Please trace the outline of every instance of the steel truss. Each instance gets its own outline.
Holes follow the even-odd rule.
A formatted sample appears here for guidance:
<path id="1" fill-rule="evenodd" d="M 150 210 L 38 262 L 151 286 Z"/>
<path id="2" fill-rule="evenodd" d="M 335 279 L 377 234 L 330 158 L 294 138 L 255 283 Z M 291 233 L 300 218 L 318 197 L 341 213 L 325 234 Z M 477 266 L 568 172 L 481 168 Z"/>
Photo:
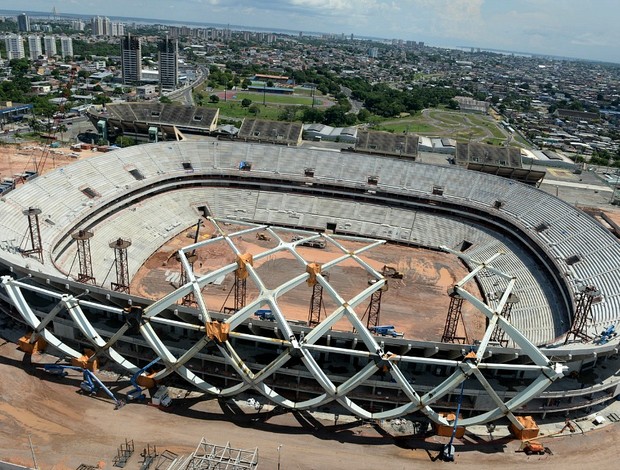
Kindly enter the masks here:
<path id="1" fill-rule="evenodd" d="M 123 309 L 107 304 L 84 300 L 7 276 L 2 277 L 1 284 L 26 322 L 50 344 L 69 356 L 78 358 L 82 354 L 64 343 L 47 328 L 58 313 L 66 308 L 74 324 L 91 343 L 96 355 L 104 354 L 131 373 L 138 372 L 138 367 L 113 347 L 127 330 L 138 331 L 165 367 L 153 378 L 160 380 L 174 373 L 204 392 L 223 397 L 230 397 L 252 388 L 274 404 L 296 410 L 317 408 L 336 401 L 354 415 L 368 419 L 389 419 L 420 411 L 436 423 L 449 424 L 432 406 L 446 396 L 457 393 L 462 382 L 468 379 L 477 379 L 496 407 L 459 421 L 463 426 L 485 423 L 506 416 L 517 426 L 521 426 L 512 414 L 562 376 L 564 369 L 560 364 L 553 363 L 501 314 L 516 280 L 490 266 L 496 255 L 474 269 L 452 289 L 487 317 L 489 324 L 472 360 L 456 360 L 409 356 L 384 351 L 380 339 L 369 332 L 356 312 L 374 293 L 383 288 L 386 279 L 359 256 L 384 242 L 380 240 L 295 231 L 306 238 L 293 242 L 284 240 L 275 228 L 223 219 L 211 219 L 220 236 L 196 243 L 179 250 L 179 257 L 188 278 L 185 284 L 147 307 L 136 316 L 131 316 Z M 239 355 L 229 338 L 219 343 L 209 339 L 205 331 L 212 320 L 211 311 L 200 292 L 202 288 L 222 275 L 233 273 L 238 267 L 236 261 L 196 278 L 187 256 L 196 249 L 218 242 L 225 242 L 236 256 L 242 255 L 234 240 L 240 236 L 265 231 L 279 244 L 253 256 L 256 262 L 280 252 L 290 253 L 300 266 L 299 273 L 278 287 L 268 289 L 252 264 L 247 264 L 248 278 L 257 288 L 259 294 L 240 310 L 225 319 L 230 329 L 229 337 L 273 345 L 273 337 L 248 334 L 239 328 L 265 305 L 271 309 L 277 329 L 282 339 L 279 344 L 282 350 L 278 357 L 258 371 L 252 370 Z M 296 249 L 297 245 L 321 237 L 337 251 L 336 257 L 322 265 L 321 272 L 328 272 L 345 261 L 358 263 L 374 281 L 350 299 L 343 298 L 319 272 L 315 279 L 337 306 L 311 331 L 300 337 L 295 335 L 278 303 L 278 298 L 309 279 L 308 262 Z M 265 382 L 293 357 L 299 357 L 323 391 L 320 395 L 301 401 L 288 400 Z M 407 400 L 402 404 L 378 413 L 368 410 L 349 398 L 348 394 L 368 380 L 380 370 L 386 370 Z M 185 364 L 208 345 L 215 347 L 237 374 L 240 382 L 224 389 L 212 384 L 193 373 Z M 481 269 L 489 270 L 508 281 L 508 287 L 494 309 L 465 290 L 463 286 L 474 278 Z M 455 370 L 445 381 L 420 395 L 398 366 L 409 363 L 447 367 Z M 367 359 L 367 365 L 343 382 L 336 385 L 314 358 L 324 352 Z M 486 348 L 497 324 L 517 347 L 532 360 L 530 364 L 492 363 Z M 504 403 L 485 376 L 500 370 L 536 373 L 536 378 Z M 203 336 L 180 356 L 169 349 L 156 331 L 159 324 L 201 332 Z M 317 344 L 343 318 L 350 322 L 365 350 Z M 81 307 L 117 315 L 126 322 L 107 342 L 87 319 Z M 177 302 L 190 293 L 194 293 L 201 322 L 189 323 L 180 318 L 170 319 L 159 315 L 165 311 L 173 311 Z M 40 320 L 26 299 L 25 292 L 42 294 L 56 301 L 56 306 Z M 227 235 L 222 223 L 245 224 L 246 228 Z M 353 250 L 342 245 L 347 241 L 364 242 L 363 247 Z M 464 259 L 464 254 L 445 249 Z"/>
<path id="2" fill-rule="evenodd" d="M 210 443 L 203 437 L 196 450 L 190 456 L 186 464 L 182 470 L 208 470 L 212 469 L 225 470 L 253 470 L 258 468 L 258 448 L 250 450 L 244 450 L 231 447 L 229 442 L 224 446 L 216 445 Z"/>

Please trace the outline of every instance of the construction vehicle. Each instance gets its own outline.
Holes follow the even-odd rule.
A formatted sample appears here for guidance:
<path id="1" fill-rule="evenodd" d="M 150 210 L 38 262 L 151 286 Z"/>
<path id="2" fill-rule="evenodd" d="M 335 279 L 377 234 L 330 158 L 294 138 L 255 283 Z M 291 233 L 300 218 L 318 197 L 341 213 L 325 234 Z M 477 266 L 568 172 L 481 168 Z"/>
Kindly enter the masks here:
<path id="1" fill-rule="evenodd" d="M 81 391 L 90 395 L 95 395 L 102 389 L 116 404 L 115 410 L 121 408 L 125 403 L 121 400 L 117 399 L 113 393 L 98 379 L 94 373 L 87 369 L 75 366 L 56 364 L 48 364 L 44 366 L 44 370 L 49 373 L 63 377 L 68 375 L 68 370 L 74 370 L 83 374 L 83 380 L 80 384 Z"/>
<path id="2" fill-rule="evenodd" d="M 139 370 L 130 378 L 130 382 L 133 387 L 133 389 L 127 393 L 127 399 L 130 401 L 144 400 L 146 397 L 141 386 L 138 383 L 139 377 L 146 371 L 150 368 L 161 359 L 158 357 Z"/>
<path id="3" fill-rule="evenodd" d="M 546 453 L 546 449 L 540 442 L 536 441 L 524 441 L 522 445 L 522 451 L 527 455 L 542 455 Z"/>
<path id="4" fill-rule="evenodd" d="M 395 331 L 395 325 L 382 325 L 380 326 L 374 326 L 369 328 L 369 331 L 378 335 L 386 336 L 399 337 L 404 337 L 404 333 Z"/>
<path id="5" fill-rule="evenodd" d="M 312 239 L 314 240 L 308 240 L 303 242 L 298 245 L 303 246 L 305 246 L 314 248 L 323 249 L 327 246 L 326 245 L 325 241 L 316 239 Z M 303 240 L 303 236 L 296 235 L 292 237 L 291 241 L 293 242 Z"/>
<path id="6" fill-rule="evenodd" d="M 395 268 L 391 266 L 385 265 L 384 265 L 382 269 L 382 275 L 385 277 L 395 279 L 403 279 L 404 275 Z"/>
<path id="7" fill-rule="evenodd" d="M 275 321 L 275 317 L 270 309 L 260 309 L 256 311 L 254 315 L 260 319 L 260 320 Z"/>
<path id="8" fill-rule="evenodd" d="M 256 239 L 262 241 L 271 241 L 271 238 L 269 237 L 265 234 L 261 232 L 257 232 L 259 233 L 256 233 Z"/>
<path id="9" fill-rule="evenodd" d="M 164 386 L 160 386 L 157 390 L 153 395 L 151 399 L 151 405 L 166 408 L 172 405 L 172 400 L 169 395 L 168 391 L 168 387 Z"/>
<path id="10" fill-rule="evenodd" d="M 608 327 L 603 331 L 601 333 L 597 341 L 599 345 L 603 345 L 607 343 L 618 335 L 618 334 L 615 330 L 615 325 L 611 325 Z"/>

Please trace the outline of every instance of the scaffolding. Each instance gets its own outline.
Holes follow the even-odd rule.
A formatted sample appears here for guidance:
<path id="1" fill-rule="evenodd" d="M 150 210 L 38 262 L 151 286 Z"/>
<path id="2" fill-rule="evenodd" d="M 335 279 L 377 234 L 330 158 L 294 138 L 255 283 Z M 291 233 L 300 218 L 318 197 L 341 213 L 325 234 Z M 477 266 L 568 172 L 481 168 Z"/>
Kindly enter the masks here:
<path id="1" fill-rule="evenodd" d="M 31 207 L 23 211 L 23 214 L 28 217 L 28 231 L 30 240 L 31 248 L 23 250 L 22 253 L 25 256 L 36 255 L 43 264 L 43 255 L 41 235 L 38 216 L 42 213 L 41 209 Z"/>
<path id="2" fill-rule="evenodd" d="M 450 343 L 467 344 L 467 335 L 462 317 L 462 307 L 465 300 L 456 291 L 449 292 L 450 302 L 442 336 L 441 338 L 441 342 L 446 343 Z M 459 323 L 463 323 L 463 328 L 465 332 L 464 336 L 457 336 L 457 332 Z"/>
<path id="3" fill-rule="evenodd" d="M 251 450 L 245 450 L 232 448 L 229 441 L 224 447 L 210 443 L 203 437 L 197 448 L 190 456 L 187 464 L 182 470 L 210 470 L 214 469 L 221 470 L 255 470 L 258 466 L 258 448 Z"/>
<path id="4" fill-rule="evenodd" d="M 308 326 L 311 327 L 315 326 L 319 324 L 321 320 L 322 313 L 325 313 L 325 308 L 323 300 L 323 285 L 317 283 L 312 286 L 312 293 L 310 301 L 308 320 Z"/>
<path id="5" fill-rule="evenodd" d="M 110 284 L 113 291 L 122 292 L 130 294 L 129 276 L 127 252 L 127 248 L 131 245 L 132 241 L 119 238 L 109 243 L 110 248 L 114 249 L 115 255 L 116 278 L 118 279 Z"/>
<path id="6" fill-rule="evenodd" d="M 235 272 L 234 293 L 234 310 L 238 311 L 244 307 L 246 303 L 247 285 L 247 279 L 243 277 L 243 279 L 238 276 L 237 272 Z"/>
<path id="7" fill-rule="evenodd" d="M 220 310 L 229 313 L 234 313 L 245 307 L 247 294 L 247 279 L 249 276 L 248 266 L 253 266 L 253 256 L 249 253 L 237 255 L 236 263 L 238 267 L 234 272 L 235 280 Z M 225 307 L 232 291 L 233 295 L 233 299 L 234 303 L 233 307 Z"/>
<path id="8" fill-rule="evenodd" d="M 197 307 L 197 302 L 193 288 L 189 293 L 182 297 L 181 301 L 181 305 L 189 307 Z M 181 264 L 181 272 L 180 285 L 183 286 L 189 282 L 189 277 L 188 273 Z M 193 267 L 197 257 L 194 253 L 187 255 L 187 260 L 189 264 L 191 270 L 193 271 Z"/>
<path id="9" fill-rule="evenodd" d="M 194 308 L 198 306 L 198 305 L 193 288 L 189 293 L 182 297 L 181 301 L 181 305 Z M 187 256 L 187 260 L 189 264 L 190 269 L 193 273 L 194 264 L 197 259 L 196 250 L 195 247 Z M 188 283 L 189 279 L 189 274 L 184 268 L 181 264 L 181 272 L 180 285 L 184 285 Z M 198 241 L 200 232 L 200 228 L 202 223 L 202 219 L 198 219 L 196 226 L 195 224 L 196 229 L 194 236 L 194 246 Z M 181 261 L 180 254 L 177 254 L 177 259 L 179 262 Z"/>
<path id="10" fill-rule="evenodd" d="M 506 320 L 509 321 L 511 317 L 512 310 L 515 304 L 520 301 L 519 297 L 515 293 L 510 293 L 500 315 L 502 317 Z M 497 323 L 491 335 L 490 341 L 499 343 L 501 346 L 506 347 L 509 341 L 506 338 L 506 333 Z M 497 296 L 499 298 L 503 297 L 503 293 Z"/>
<path id="11" fill-rule="evenodd" d="M 328 273 L 321 273 L 321 265 L 317 263 L 310 263 L 307 267 L 306 271 L 308 272 L 309 276 L 307 284 L 312 287 L 312 292 L 310 300 L 308 319 L 307 325 L 311 327 L 318 325 L 321 321 L 322 314 L 326 312 L 323 297 L 323 286 L 318 282 L 317 275 L 322 274 L 325 279 L 329 279 Z"/>
<path id="12" fill-rule="evenodd" d="M 387 279 L 384 284 L 377 290 L 372 293 L 370 297 L 369 303 L 362 317 L 362 321 L 366 317 L 366 328 L 370 330 L 380 325 L 381 300 L 382 298 L 383 292 L 387 291 L 388 288 Z"/>
<path id="13" fill-rule="evenodd" d="M 71 235 L 74 240 L 76 240 L 77 246 L 77 253 L 79 265 L 79 271 L 77 281 L 83 283 L 88 283 L 97 284 L 93 273 L 90 245 L 90 240 L 94 235 L 92 231 L 84 230 L 80 230 Z"/>
<path id="14" fill-rule="evenodd" d="M 602 298 L 601 293 L 595 286 L 583 286 L 577 294 L 576 297 L 576 306 L 573 321 L 570 330 L 567 332 L 564 344 L 566 344 L 572 339 L 573 341 L 578 339 L 584 342 L 592 340 L 592 338 L 587 332 L 587 325 L 591 310 L 592 304 L 600 302 Z"/>

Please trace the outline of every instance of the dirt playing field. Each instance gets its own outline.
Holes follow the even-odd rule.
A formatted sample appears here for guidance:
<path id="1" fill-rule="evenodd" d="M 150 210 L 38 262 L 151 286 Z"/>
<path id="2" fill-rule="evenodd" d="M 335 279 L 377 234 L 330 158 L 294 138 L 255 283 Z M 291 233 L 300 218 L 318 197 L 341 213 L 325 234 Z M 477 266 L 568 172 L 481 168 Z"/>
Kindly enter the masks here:
<path id="1" fill-rule="evenodd" d="M 455 256 L 430 250 L 400 246 L 395 244 L 384 244 L 362 254 L 361 258 L 379 272 L 385 265 L 392 266 L 403 275 L 403 279 L 388 279 L 388 290 L 382 294 L 380 319 L 379 323 L 392 325 L 407 338 L 438 341 L 441 337 L 450 300 L 446 290 L 469 272 Z M 134 278 L 132 284 L 132 293 L 155 299 L 159 298 L 172 291 L 180 281 L 180 265 L 174 255 L 178 249 L 192 243 L 195 230 L 191 229 L 172 240 L 148 260 Z M 253 264 L 268 289 L 272 289 L 293 277 L 304 273 L 304 267 L 288 252 L 276 254 Z M 368 287 L 369 275 L 355 260 L 348 260 L 329 271 L 329 282 L 346 301 Z M 197 250 L 194 270 L 200 276 L 236 260 L 233 251 L 222 241 Z M 307 321 L 312 289 L 304 283 L 279 298 L 279 304 L 289 320 Z M 234 274 L 230 274 L 218 285 L 208 285 L 202 292 L 208 309 L 218 311 L 233 306 L 232 288 L 234 283 Z M 485 317 L 466 302 L 463 307 L 463 316 L 470 340 L 481 339 L 485 326 Z M 342 251 L 328 243 L 325 249 L 299 246 L 299 252 L 307 261 L 324 264 L 342 255 Z M 234 238 L 241 252 L 255 255 L 277 245 L 275 239 L 268 241 L 258 240 L 253 234 Z M 324 294 L 325 312 L 322 319 L 338 306 L 328 295 Z M 259 292 L 253 282 L 247 281 L 247 300 L 248 304 Z M 202 230 L 201 240 L 207 239 L 216 231 L 207 220 Z M 335 330 L 352 331 L 352 326 L 348 320 L 342 320 L 335 324 Z M 363 248 L 363 242 L 342 242 L 348 251 Z M 367 300 L 356 309 L 358 317 L 363 317 L 368 304 Z M 291 233 L 283 232 L 280 236 L 286 241 L 291 240 Z M 229 234 L 242 227 L 226 226 Z M 461 327 L 459 334 L 464 335 Z"/>

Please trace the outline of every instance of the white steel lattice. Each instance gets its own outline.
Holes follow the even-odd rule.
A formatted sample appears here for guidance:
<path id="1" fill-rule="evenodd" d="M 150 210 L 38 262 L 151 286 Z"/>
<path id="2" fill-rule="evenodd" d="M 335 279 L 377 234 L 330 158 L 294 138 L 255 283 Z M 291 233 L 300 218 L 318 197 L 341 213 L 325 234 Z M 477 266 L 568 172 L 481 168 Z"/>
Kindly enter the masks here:
<path id="1" fill-rule="evenodd" d="M 563 368 L 558 364 L 554 364 L 500 313 L 516 280 L 492 267 L 492 262 L 500 253 L 481 263 L 467 259 L 478 266 L 453 287 L 454 291 L 470 302 L 488 318 L 488 324 L 483 339 L 476 348 L 474 357 L 456 360 L 395 354 L 384 350 L 381 343 L 364 326 L 355 309 L 386 283 L 384 277 L 359 256 L 385 241 L 365 238 L 339 236 L 290 230 L 303 236 L 295 241 L 284 240 L 278 230 L 268 226 L 242 223 L 247 227 L 230 234 L 226 233 L 224 223 L 241 223 L 222 219 L 211 219 L 219 236 L 184 247 L 179 252 L 181 263 L 188 274 L 187 283 L 145 308 L 138 325 L 140 334 L 166 367 L 153 378 L 160 380 L 175 373 L 200 390 L 213 395 L 230 397 L 249 389 L 257 391 L 272 403 L 291 409 L 314 409 L 335 401 L 360 418 L 389 419 L 420 411 L 437 423 L 449 424 L 432 406 L 451 393 L 458 393 L 461 383 L 469 378 L 476 379 L 496 408 L 458 421 L 464 426 L 483 423 L 506 416 L 516 425 L 520 427 L 512 412 L 543 392 L 552 382 L 563 376 Z M 251 370 L 229 339 L 220 343 L 208 339 L 205 324 L 213 320 L 210 309 L 201 293 L 205 286 L 221 276 L 232 273 L 238 268 L 237 263 L 231 263 L 200 276 L 192 271 L 186 255 L 211 244 L 224 242 L 235 255 L 243 254 L 235 241 L 239 236 L 265 231 L 278 244 L 253 256 L 256 261 L 281 253 L 290 253 L 300 266 L 300 272 L 275 288 L 269 289 L 253 265 L 247 264 L 249 279 L 258 289 L 258 294 L 241 309 L 223 320 L 230 326 L 230 337 L 270 345 L 278 342 L 281 352 L 273 361 L 258 371 Z M 71 357 L 82 356 L 47 329 L 57 313 L 66 308 L 73 323 L 91 343 L 98 356 L 104 355 L 134 374 L 139 368 L 113 347 L 133 325 L 128 321 L 106 341 L 87 318 L 82 308 L 113 313 L 124 319 L 124 311 L 114 306 L 80 299 L 5 276 L 2 285 L 26 322 L 49 343 Z M 321 273 L 326 273 L 345 262 L 354 262 L 376 280 L 347 300 L 320 273 L 315 277 L 336 306 L 321 322 L 305 335 L 295 335 L 278 301 L 282 295 L 305 282 L 309 276 L 305 269 L 309 263 L 297 249 L 297 245 L 321 238 L 339 253 L 336 258 L 323 264 Z M 349 397 L 352 391 L 364 384 L 380 369 L 386 369 L 406 399 L 405 403 L 377 413 L 365 408 Z M 266 379 L 285 366 L 292 357 L 300 359 L 322 391 L 318 396 L 295 402 L 283 396 L 266 383 Z M 197 375 L 186 364 L 206 347 L 213 344 L 228 364 L 235 370 L 240 382 L 222 389 Z M 505 279 L 509 286 L 497 305 L 492 308 L 462 288 L 483 269 L 489 270 Z M 454 372 L 442 382 L 423 394 L 418 393 L 398 365 L 410 363 L 454 368 Z M 531 361 L 528 365 L 489 362 L 488 343 L 497 324 Z M 329 353 L 366 359 L 369 363 L 340 384 L 335 383 L 315 359 L 316 353 Z M 524 371 L 537 377 L 504 402 L 483 374 L 497 371 Z M 179 355 L 175 355 L 156 331 L 156 325 L 166 325 L 202 333 L 201 338 Z M 342 318 L 348 320 L 366 350 L 352 349 L 318 343 Z M 281 339 L 238 331 L 265 304 L 270 308 Z M 173 311 L 176 303 L 190 292 L 194 293 L 198 306 L 198 321 L 192 323 L 163 314 Z M 24 297 L 25 290 L 55 298 L 57 305 L 40 320 Z M 363 242 L 362 248 L 350 250 L 344 245 L 346 241 Z M 445 249 L 461 258 L 465 255 Z"/>

